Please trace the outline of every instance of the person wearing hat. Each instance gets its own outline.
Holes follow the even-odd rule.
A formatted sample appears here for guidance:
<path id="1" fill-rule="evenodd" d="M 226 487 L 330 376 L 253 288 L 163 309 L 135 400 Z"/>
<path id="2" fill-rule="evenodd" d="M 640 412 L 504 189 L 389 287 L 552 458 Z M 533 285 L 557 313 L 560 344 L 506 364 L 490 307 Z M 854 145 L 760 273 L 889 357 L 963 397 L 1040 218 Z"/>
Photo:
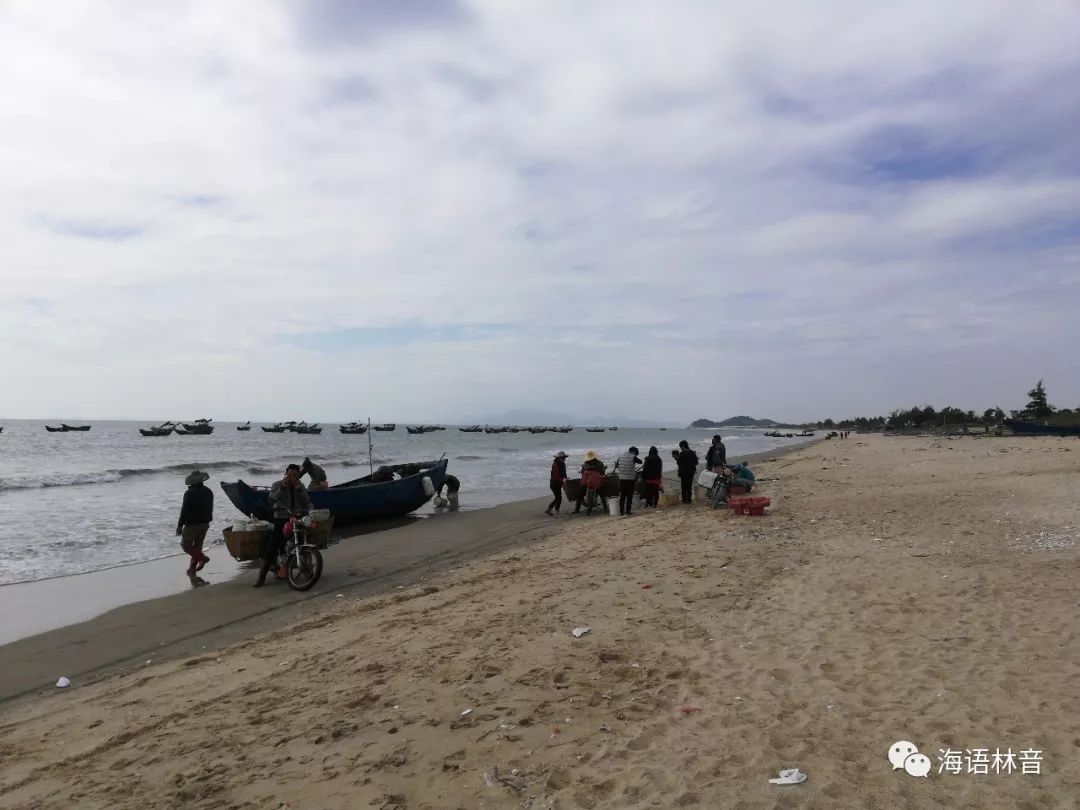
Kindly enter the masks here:
<path id="1" fill-rule="evenodd" d="M 202 550 L 213 512 L 213 492 L 203 484 L 210 478 L 208 474 L 199 470 L 194 470 L 184 479 L 187 489 L 184 495 L 175 535 L 181 537 L 181 548 L 192 558 L 186 573 L 193 579 L 209 560 Z"/>
<path id="2" fill-rule="evenodd" d="M 690 447 L 686 439 L 679 442 L 680 451 L 671 451 L 677 463 L 682 493 L 682 503 L 687 504 L 692 502 L 694 480 L 697 472 L 698 456 Z"/>
<path id="3" fill-rule="evenodd" d="M 620 454 L 615 464 L 615 469 L 619 478 L 619 514 L 629 516 L 632 510 L 632 504 L 637 474 L 637 466 L 642 463 L 638 455 L 638 448 L 631 446 L 628 451 Z"/>
<path id="4" fill-rule="evenodd" d="M 560 451 L 555 455 L 551 469 L 549 485 L 554 497 L 545 512 L 548 516 L 557 515 L 560 510 L 562 502 L 562 493 L 563 485 L 568 477 L 565 461 L 567 455 L 564 451 Z"/>
<path id="5" fill-rule="evenodd" d="M 590 470 L 605 474 L 606 468 L 595 450 L 588 450 L 585 455 L 581 470 L 582 474 Z M 583 503 L 585 494 L 585 487 L 582 486 L 579 496 L 576 502 L 574 512 L 575 514 L 579 512 Z M 608 511 L 607 499 L 600 493 L 600 497 L 604 511 Z"/>

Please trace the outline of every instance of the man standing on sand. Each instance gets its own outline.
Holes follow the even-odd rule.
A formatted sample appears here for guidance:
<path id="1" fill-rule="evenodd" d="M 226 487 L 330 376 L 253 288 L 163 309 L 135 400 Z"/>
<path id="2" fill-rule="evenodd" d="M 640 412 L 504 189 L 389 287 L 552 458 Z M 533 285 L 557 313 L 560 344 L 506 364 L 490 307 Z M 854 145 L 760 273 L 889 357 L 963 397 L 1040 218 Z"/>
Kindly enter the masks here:
<path id="1" fill-rule="evenodd" d="M 309 489 L 314 490 L 327 489 L 329 486 L 326 472 L 322 467 L 312 462 L 309 457 L 305 457 L 300 468 L 300 476 L 306 474 L 310 476 L 310 485 Z"/>
<path id="2" fill-rule="evenodd" d="M 620 455 L 615 464 L 615 470 L 618 474 L 620 491 L 619 498 L 619 514 L 629 516 L 632 510 L 632 505 L 637 473 L 637 466 L 642 463 L 638 455 L 638 448 L 631 446 L 628 450 Z"/>
<path id="3" fill-rule="evenodd" d="M 276 561 L 279 548 L 284 540 L 284 529 L 289 520 L 294 514 L 311 511 L 311 502 L 307 492 L 300 480 L 301 468 L 295 464 L 289 464 L 286 469 L 283 479 L 274 483 L 270 492 L 270 501 L 273 508 L 273 528 L 263 553 L 263 563 L 255 587 L 263 586 L 270 568 Z"/>
<path id="4" fill-rule="evenodd" d="M 723 444 L 721 436 L 718 434 L 713 436 L 712 444 L 709 448 L 706 455 L 705 466 L 706 470 L 715 471 L 717 467 L 722 468 L 726 467 L 726 446 Z"/>
<path id="5" fill-rule="evenodd" d="M 209 525 L 212 520 L 213 502 L 213 492 L 203 484 L 210 476 L 204 472 L 195 469 L 185 479 L 186 488 L 175 534 L 181 537 L 181 548 L 192 558 L 186 574 L 193 580 L 197 572 L 201 570 L 209 560 L 202 550 Z"/>
<path id="6" fill-rule="evenodd" d="M 680 450 L 671 452 L 677 463 L 681 487 L 683 504 L 692 503 L 693 487 L 698 465 L 698 457 L 695 452 L 691 450 L 687 441 L 682 439 L 679 444 Z"/>

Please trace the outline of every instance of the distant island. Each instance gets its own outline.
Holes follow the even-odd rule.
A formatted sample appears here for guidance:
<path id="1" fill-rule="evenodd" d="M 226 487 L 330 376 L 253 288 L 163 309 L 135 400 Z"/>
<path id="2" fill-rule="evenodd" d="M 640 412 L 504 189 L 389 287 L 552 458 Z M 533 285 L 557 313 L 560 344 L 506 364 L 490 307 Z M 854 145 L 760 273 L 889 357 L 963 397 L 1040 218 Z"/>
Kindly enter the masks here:
<path id="1" fill-rule="evenodd" d="M 736 416 L 718 422 L 707 419 L 697 419 L 690 424 L 690 428 L 715 428 L 738 427 L 767 428 L 777 427 L 781 424 L 769 419 L 757 419 L 747 416 Z"/>

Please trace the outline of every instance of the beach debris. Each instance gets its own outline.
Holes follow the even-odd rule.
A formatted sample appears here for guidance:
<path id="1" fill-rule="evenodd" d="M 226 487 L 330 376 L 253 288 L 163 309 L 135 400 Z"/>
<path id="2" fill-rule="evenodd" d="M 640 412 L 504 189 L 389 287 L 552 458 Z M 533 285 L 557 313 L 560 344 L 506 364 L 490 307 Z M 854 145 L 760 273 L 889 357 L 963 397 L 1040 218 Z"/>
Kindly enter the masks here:
<path id="1" fill-rule="evenodd" d="M 646 583 L 647 584 L 642 584 L 642 589 L 646 590 L 654 588 L 652 584 Z"/>
<path id="2" fill-rule="evenodd" d="M 512 770 L 510 775 L 500 774 L 497 766 L 492 769 L 490 776 L 486 771 L 483 776 L 485 783 L 490 787 L 500 784 L 510 788 L 519 793 L 525 789 L 528 785 L 526 781 L 517 775 L 517 769 Z"/>
<path id="3" fill-rule="evenodd" d="M 469 715 L 473 712 L 473 708 L 465 708 L 460 714 L 461 717 L 465 717 Z"/>
<path id="4" fill-rule="evenodd" d="M 613 729 L 606 723 L 601 723 L 599 727 L 599 731 L 606 733 L 612 733 Z"/>
<path id="5" fill-rule="evenodd" d="M 65 688 L 70 687 L 71 683 L 70 679 L 65 676 L 61 676 L 58 680 L 56 684 L 56 688 Z"/>
<path id="6" fill-rule="evenodd" d="M 576 638 L 580 638 L 590 633 L 592 628 L 585 626 L 575 627 L 571 632 L 572 636 Z"/>
<path id="7" fill-rule="evenodd" d="M 335 598 L 340 599 L 344 598 L 344 595 L 339 593 L 340 594 L 337 594 Z"/>
<path id="8" fill-rule="evenodd" d="M 691 705 L 682 705 L 678 707 L 678 711 L 685 715 L 689 715 L 695 713 L 701 712 L 704 710 L 700 707 Z"/>
<path id="9" fill-rule="evenodd" d="M 768 783 L 780 785 L 790 785 L 799 784 L 807 780 L 807 775 L 796 768 L 791 769 L 781 769 L 778 774 L 778 778 L 770 778 Z"/>

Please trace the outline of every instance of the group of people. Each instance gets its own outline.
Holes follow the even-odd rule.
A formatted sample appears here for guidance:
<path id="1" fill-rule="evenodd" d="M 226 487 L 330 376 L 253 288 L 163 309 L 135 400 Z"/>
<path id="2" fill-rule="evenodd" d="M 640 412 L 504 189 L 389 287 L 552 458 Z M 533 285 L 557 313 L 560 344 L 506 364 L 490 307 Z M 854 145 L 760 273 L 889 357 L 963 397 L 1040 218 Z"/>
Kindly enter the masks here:
<path id="1" fill-rule="evenodd" d="M 311 503 L 308 490 L 301 481 L 303 474 L 310 476 L 310 489 L 324 489 L 328 486 L 326 472 L 306 457 L 302 464 L 288 464 L 282 479 L 274 483 L 270 491 L 270 500 L 273 507 L 273 528 L 263 553 L 263 561 L 255 587 L 263 586 L 270 569 L 277 558 L 279 546 L 284 540 L 284 527 L 293 514 L 310 511 Z M 213 519 L 214 492 L 204 485 L 210 476 L 203 471 L 193 470 L 185 479 L 186 488 L 176 529 L 176 535 L 181 538 L 181 548 L 190 558 L 187 573 L 193 585 L 205 584 L 197 575 L 210 560 L 203 550 L 209 526 Z"/>
<path id="2" fill-rule="evenodd" d="M 308 491 L 328 489 L 329 485 L 325 470 L 306 457 L 301 464 L 290 464 L 286 467 L 283 477 L 271 486 L 269 497 L 273 510 L 273 525 L 268 541 L 262 552 L 262 564 L 255 587 L 263 586 L 270 570 L 277 558 L 279 549 L 285 539 L 284 529 L 292 515 L 309 512 L 312 506 Z M 194 470 L 185 479 L 186 488 L 176 529 L 176 535 L 181 538 L 181 549 L 191 558 L 187 573 L 193 585 L 206 584 L 197 575 L 210 560 L 203 550 L 206 536 L 213 517 L 214 492 L 204 485 L 210 476 L 203 471 Z M 435 508 L 448 507 L 452 511 L 457 511 L 460 482 L 455 476 L 447 474 L 435 493 Z M 301 479 L 307 474 L 311 483 L 306 487 Z M 278 571 L 278 578 L 284 578 L 284 572 Z"/>
<path id="3" fill-rule="evenodd" d="M 657 447 L 651 446 L 644 460 L 640 459 L 638 447 L 632 446 L 615 460 L 613 471 L 619 479 L 619 515 L 631 515 L 639 476 L 641 481 L 641 497 L 644 507 L 656 508 L 659 503 L 659 495 L 663 488 L 663 463 Z M 729 474 L 734 482 L 750 490 L 755 482 L 754 475 L 746 462 L 729 468 L 727 464 L 726 448 L 720 435 L 715 435 L 706 454 L 705 468 L 715 472 Z M 682 502 L 687 505 L 693 501 L 693 489 L 699 465 L 699 457 L 686 440 L 682 440 L 672 454 L 680 481 Z M 563 490 L 568 477 L 566 466 L 567 453 L 559 451 L 553 459 L 549 483 L 553 498 L 545 511 L 548 516 L 559 515 L 563 501 Z M 583 484 L 575 504 L 574 513 L 579 512 L 584 501 L 586 489 L 585 482 L 589 473 L 607 474 L 607 469 L 595 450 L 588 450 L 580 469 Z M 607 511 L 607 499 L 600 495 L 603 506 Z"/>

